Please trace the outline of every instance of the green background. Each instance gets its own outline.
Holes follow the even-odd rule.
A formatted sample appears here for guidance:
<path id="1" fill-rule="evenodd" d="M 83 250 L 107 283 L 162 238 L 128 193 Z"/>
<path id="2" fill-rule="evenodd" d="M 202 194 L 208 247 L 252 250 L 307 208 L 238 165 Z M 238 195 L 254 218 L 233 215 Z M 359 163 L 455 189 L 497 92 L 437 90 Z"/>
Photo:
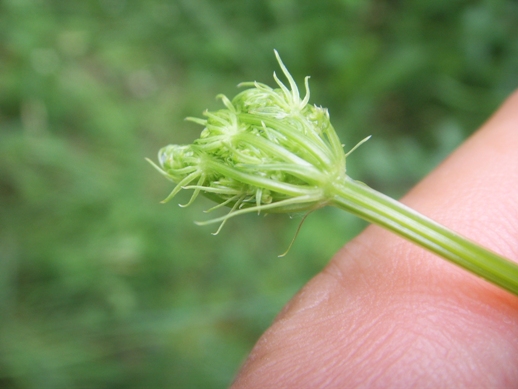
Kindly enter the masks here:
<path id="1" fill-rule="evenodd" d="M 323 209 L 309 216 L 288 257 L 276 258 L 288 247 L 301 215 L 244 216 L 230 220 L 218 236 L 209 234 L 217 227 L 196 227 L 192 220 L 203 220 L 211 202 L 202 198 L 185 210 L 175 205 L 188 199 L 188 192 L 166 205 L 159 203 L 173 187 L 144 161 L 166 144 L 191 142 L 202 128 L 182 119 L 222 105 L 213 98 L 220 92 L 232 97 L 239 82 L 255 80 L 273 85 L 272 72 L 278 70 L 273 53 L 275 47 L 300 85 L 305 75 L 311 75 L 312 102 L 330 109 L 332 121 L 347 149 L 370 134 L 374 137 L 348 158 L 349 175 L 398 198 L 483 123 L 518 83 L 518 5 L 515 1 L 261 0 L 90 0 L 86 1 L 2 0 L 0 8 L 0 387 L 9 389 L 48 388 L 226 388 L 257 339 L 292 295 L 328 262 L 333 254 L 366 225 L 339 210 Z"/>

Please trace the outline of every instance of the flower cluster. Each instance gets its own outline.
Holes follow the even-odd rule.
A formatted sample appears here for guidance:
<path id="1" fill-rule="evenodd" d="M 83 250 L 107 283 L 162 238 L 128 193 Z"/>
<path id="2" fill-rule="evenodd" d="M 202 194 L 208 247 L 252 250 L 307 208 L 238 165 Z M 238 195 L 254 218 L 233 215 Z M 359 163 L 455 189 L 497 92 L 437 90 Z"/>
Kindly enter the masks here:
<path id="1" fill-rule="evenodd" d="M 275 50 L 278 62 L 289 84 L 289 88 L 273 73 L 278 89 L 256 82 L 243 83 L 239 85 L 250 87 L 229 100 L 226 96 L 220 95 L 225 108 L 214 112 L 204 112 L 205 119 L 193 118 L 187 119 L 205 126 L 199 138 L 189 145 L 170 145 L 159 150 L 159 166 L 154 165 L 162 174 L 177 184 L 165 201 L 171 200 L 181 189 L 193 189 L 193 195 L 186 206 L 192 203 L 200 192 L 218 203 L 211 210 L 225 206 L 232 207 L 227 215 L 210 221 L 224 223 L 229 217 L 246 212 L 285 212 L 310 211 L 325 205 L 329 200 L 329 188 L 336 182 L 342 182 L 345 177 L 345 155 L 340 142 L 330 122 L 327 109 L 308 104 L 310 94 L 307 76 L 305 80 L 306 95 L 302 99 L 296 84 Z"/>

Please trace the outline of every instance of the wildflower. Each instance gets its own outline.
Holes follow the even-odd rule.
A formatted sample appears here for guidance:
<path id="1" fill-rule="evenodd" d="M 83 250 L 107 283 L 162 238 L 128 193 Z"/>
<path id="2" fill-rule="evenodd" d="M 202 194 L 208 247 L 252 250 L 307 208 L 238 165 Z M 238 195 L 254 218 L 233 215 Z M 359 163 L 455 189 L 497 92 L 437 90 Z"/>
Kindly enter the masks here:
<path id="1" fill-rule="evenodd" d="M 161 174 L 177 184 L 164 202 L 171 200 L 181 189 L 194 190 L 187 206 L 201 193 L 218 203 L 210 211 L 227 206 L 231 210 L 225 215 L 199 224 L 221 222 L 216 234 L 230 217 L 250 212 L 310 212 L 326 205 L 333 205 L 386 228 L 464 268 L 518 295 L 518 265 L 471 242 L 398 202 L 347 176 L 346 171 L 346 157 L 368 138 L 364 139 L 346 154 L 330 121 L 327 109 L 310 104 L 309 78 L 305 77 L 305 94 L 302 99 L 294 80 L 275 51 L 280 67 L 289 84 L 289 89 L 274 73 L 277 89 L 257 82 L 248 82 L 239 85 L 249 87 L 231 99 L 219 94 L 225 108 L 212 112 L 204 112 L 206 119 L 192 118 L 187 119 L 205 126 L 199 138 L 189 145 L 169 145 L 159 151 L 159 166 L 150 161 Z"/>

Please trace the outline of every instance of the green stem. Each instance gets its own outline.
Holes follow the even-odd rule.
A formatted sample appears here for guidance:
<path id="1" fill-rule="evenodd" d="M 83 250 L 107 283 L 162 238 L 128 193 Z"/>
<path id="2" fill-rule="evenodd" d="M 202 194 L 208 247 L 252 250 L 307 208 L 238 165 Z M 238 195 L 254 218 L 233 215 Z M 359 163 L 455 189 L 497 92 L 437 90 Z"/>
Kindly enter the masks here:
<path id="1" fill-rule="evenodd" d="M 513 293 L 518 296 L 518 265 L 511 261 L 472 242 L 430 219 L 405 206 L 401 203 L 382 194 L 361 183 L 346 177 L 345 181 L 334 185 L 335 195 L 331 204 L 354 214 L 372 223 L 382 226 L 403 237 L 433 252 L 475 274 Z"/>

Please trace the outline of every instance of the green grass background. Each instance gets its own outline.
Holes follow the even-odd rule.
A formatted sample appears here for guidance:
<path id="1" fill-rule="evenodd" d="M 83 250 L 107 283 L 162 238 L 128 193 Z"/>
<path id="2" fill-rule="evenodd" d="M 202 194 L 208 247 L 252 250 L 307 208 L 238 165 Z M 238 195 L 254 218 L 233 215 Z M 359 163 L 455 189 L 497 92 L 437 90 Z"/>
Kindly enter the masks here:
<path id="1" fill-rule="evenodd" d="M 312 102 L 329 108 L 335 128 L 348 149 L 369 134 L 374 137 L 348 158 L 349 175 L 395 197 L 403 194 L 487 119 L 518 83 L 518 5 L 515 1 L 267 0 L 1 0 L 0 9 L 0 387 L 9 389 L 52 388 L 226 388 L 254 343 L 293 294 L 328 262 L 332 254 L 366 225 L 339 210 L 325 209 L 310 215 L 287 258 L 276 258 L 288 247 L 301 215 L 245 216 L 230 220 L 217 238 L 210 234 L 215 227 L 196 227 L 192 221 L 207 218 L 201 211 L 211 206 L 204 198 L 185 210 L 175 205 L 188 199 L 187 193 L 165 206 L 159 203 L 173 187 L 144 161 L 166 144 L 191 142 L 202 128 L 182 119 L 222 105 L 213 98 L 219 93 L 234 96 L 238 82 L 255 80 L 271 84 L 276 64 L 272 49 L 276 48 L 300 85 L 305 75 L 311 75 Z"/>

